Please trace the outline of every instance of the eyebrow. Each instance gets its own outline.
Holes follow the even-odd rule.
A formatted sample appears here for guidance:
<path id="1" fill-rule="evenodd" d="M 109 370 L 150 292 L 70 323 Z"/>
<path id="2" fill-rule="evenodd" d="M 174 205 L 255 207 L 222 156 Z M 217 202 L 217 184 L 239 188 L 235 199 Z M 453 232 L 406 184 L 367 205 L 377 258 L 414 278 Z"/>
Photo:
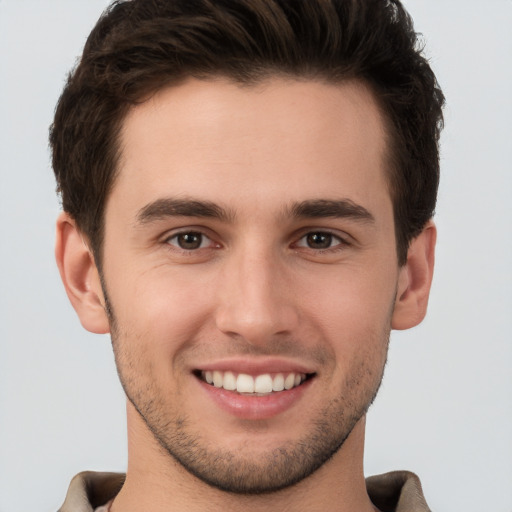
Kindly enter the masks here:
<path id="1" fill-rule="evenodd" d="M 142 225 L 161 220 L 170 217 L 178 216 L 207 218 L 213 218 L 225 221 L 231 221 L 235 215 L 212 202 L 200 200 L 195 200 L 184 198 L 162 198 L 154 201 L 143 207 L 138 213 L 136 217 L 137 223 Z"/>
<path id="2" fill-rule="evenodd" d="M 137 223 L 143 225 L 177 216 L 204 218 L 211 218 L 226 222 L 232 222 L 235 217 L 235 213 L 222 207 L 211 201 L 182 198 L 159 198 L 140 209 L 136 216 Z M 374 216 L 365 208 L 348 199 L 332 200 L 324 199 L 308 200 L 295 203 L 286 208 L 283 213 L 283 218 L 309 219 L 320 218 L 347 218 L 363 222 L 371 223 L 375 222 Z"/>
<path id="3" fill-rule="evenodd" d="M 367 223 L 374 223 L 376 218 L 365 208 L 348 199 L 332 200 L 320 199 L 318 200 L 308 200 L 293 204 L 289 210 L 290 216 L 297 218 L 346 218 Z"/>

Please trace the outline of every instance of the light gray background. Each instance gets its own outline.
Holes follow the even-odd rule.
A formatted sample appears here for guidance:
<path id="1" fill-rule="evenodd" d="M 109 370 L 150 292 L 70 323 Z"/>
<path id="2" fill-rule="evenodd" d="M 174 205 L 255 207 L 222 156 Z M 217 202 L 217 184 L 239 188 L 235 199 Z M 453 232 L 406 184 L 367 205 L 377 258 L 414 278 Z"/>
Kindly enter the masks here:
<path id="1" fill-rule="evenodd" d="M 426 35 L 427 51 L 448 99 L 442 149 L 442 182 L 437 217 L 439 232 L 437 266 L 429 314 L 420 328 L 393 335 L 388 367 L 381 393 L 369 415 L 366 466 L 367 475 L 402 468 L 418 471 L 433 511 L 512 512 L 512 128 L 512 0 L 406 0 L 418 30 Z M 123 470 L 126 462 L 124 400 L 116 375 L 108 337 L 90 335 L 82 329 L 65 296 L 53 259 L 54 220 L 59 210 L 47 147 L 47 129 L 67 71 L 74 63 L 93 24 L 106 4 L 105 0 L 0 0 L 0 211 L 1 215 L 0 392 L 0 512 L 53 511 L 61 504 L 71 475 L 84 469 Z"/>

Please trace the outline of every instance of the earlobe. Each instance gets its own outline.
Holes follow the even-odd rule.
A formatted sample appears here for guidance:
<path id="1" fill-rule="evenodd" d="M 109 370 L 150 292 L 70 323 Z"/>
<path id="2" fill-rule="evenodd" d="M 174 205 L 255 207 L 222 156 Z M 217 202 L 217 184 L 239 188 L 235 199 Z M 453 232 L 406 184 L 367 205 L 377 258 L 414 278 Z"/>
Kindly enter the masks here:
<path id="1" fill-rule="evenodd" d="M 411 243 L 408 251 L 407 262 L 400 270 L 396 301 L 391 323 L 393 329 L 402 330 L 416 326 L 423 320 L 426 314 L 433 273 L 435 256 L 436 230 L 435 224 L 431 220 L 423 230 Z"/>
<path id="2" fill-rule="evenodd" d="M 55 255 L 60 274 L 67 294 L 84 328 L 91 332 L 100 334 L 109 333 L 109 324 L 99 274 L 91 251 L 85 242 L 73 219 L 67 213 L 63 212 L 58 217 L 56 228 L 56 238 Z"/>

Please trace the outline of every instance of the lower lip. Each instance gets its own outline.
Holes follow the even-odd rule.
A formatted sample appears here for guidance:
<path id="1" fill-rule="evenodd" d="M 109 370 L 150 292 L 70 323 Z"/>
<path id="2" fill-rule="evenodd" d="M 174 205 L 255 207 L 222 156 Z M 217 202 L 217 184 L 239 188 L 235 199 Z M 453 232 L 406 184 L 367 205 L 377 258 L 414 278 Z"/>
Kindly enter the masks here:
<path id="1" fill-rule="evenodd" d="M 252 420 L 262 420 L 271 418 L 280 414 L 289 409 L 299 401 L 304 393 L 309 389 L 314 378 L 310 378 L 300 385 L 290 390 L 281 391 L 262 396 L 245 395 L 215 387 L 199 379 L 197 380 L 208 395 L 221 409 L 238 418 Z"/>

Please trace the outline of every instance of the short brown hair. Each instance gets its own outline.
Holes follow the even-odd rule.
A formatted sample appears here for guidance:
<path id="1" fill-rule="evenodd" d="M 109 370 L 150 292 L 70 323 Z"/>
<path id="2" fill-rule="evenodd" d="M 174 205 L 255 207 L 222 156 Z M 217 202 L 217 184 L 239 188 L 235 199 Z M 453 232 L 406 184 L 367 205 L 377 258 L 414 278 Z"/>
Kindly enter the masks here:
<path id="1" fill-rule="evenodd" d="M 389 186 L 393 202 L 399 264 L 405 264 L 409 242 L 419 234 L 434 212 L 439 178 L 439 136 L 442 126 L 444 97 L 420 46 L 410 17 L 398 0 L 118 0 L 104 12 L 88 38 L 79 64 L 71 73 L 58 103 L 50 135 L 54 169 L 64 210 L 74 218 L 79 228 L 88 238 L 99 265 L 101 260 L 105 203 L 115 179 L 119 154 L 118 136 L 125 115 L 130 107 L 164 86 L 177 83 L 187 77 L 205 78 L 221 75 L 243 84 L 255 83 L 269 76 L 282 75 L 321 80 L 333 83 L 353 79 L 364 81 L 373 91 L 389 128 L 388 139 Z"/>

